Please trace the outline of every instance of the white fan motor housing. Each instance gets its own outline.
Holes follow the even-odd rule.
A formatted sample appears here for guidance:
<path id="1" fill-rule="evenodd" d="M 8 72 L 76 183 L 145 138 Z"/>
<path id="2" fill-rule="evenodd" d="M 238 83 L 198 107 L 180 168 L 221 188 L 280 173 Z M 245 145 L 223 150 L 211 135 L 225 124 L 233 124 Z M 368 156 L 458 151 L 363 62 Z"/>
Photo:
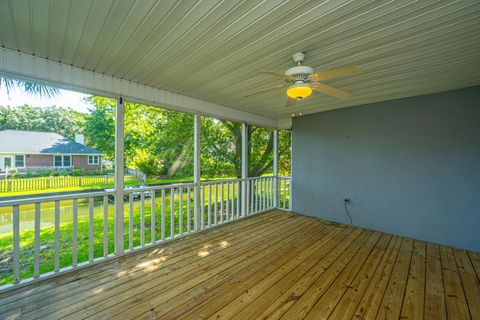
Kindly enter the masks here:
<path id="1" fill-rule="evenodd" d="M 285 75 L 290 76 L 295 78 L 300 77 L 307 77 L 312 74 L 314 73 L 314 72 L 313 68 L 303 65 L 298 65 L 300 66 L 296 66 L 289 69 L 285 72 Z"/>

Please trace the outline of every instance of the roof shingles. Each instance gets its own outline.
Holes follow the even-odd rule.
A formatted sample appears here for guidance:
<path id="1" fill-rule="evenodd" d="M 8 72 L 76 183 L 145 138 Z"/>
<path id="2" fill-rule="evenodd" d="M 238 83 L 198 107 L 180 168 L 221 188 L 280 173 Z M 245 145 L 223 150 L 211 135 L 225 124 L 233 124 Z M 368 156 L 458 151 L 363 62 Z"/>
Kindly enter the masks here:
<path id="1" fill-rule="evenodd" d="M 4 130 L 0 132 L 0 153 L 25 154 L 75 154 L 98 155 L 102 155 L 103 153 L 95 149 L 76 142 L 72 140 L 55 133 L 49 132 L 23 131 L 17 130 Z"/>

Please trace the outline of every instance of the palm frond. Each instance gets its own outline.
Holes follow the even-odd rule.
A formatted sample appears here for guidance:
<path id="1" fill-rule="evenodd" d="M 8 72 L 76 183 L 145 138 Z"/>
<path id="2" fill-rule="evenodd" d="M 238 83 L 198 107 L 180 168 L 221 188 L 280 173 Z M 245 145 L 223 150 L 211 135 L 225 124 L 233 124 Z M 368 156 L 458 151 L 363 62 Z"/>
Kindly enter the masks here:
<path id="1" fill-rule="evenodd" d="M 13 79 L 0 75 L 0 89 L 4 87 L 8 96 L 10 97 L 10 93 L 17 87 L 22 89 L 28 94 L 37 96 L 51 99 L 59 95 L 60 92 L 58 88 L 42 84 L 33 83 L 28 81 L 17 80 Z"/>
<path id="2" fill-rule="evenodd" d="M 16 85 L 15 80 L 5 77 L 0 76 L 0 90 L 3 86 L 5 89 L 8 97 L 9 96 L 10 98 L 10 92 L 14 89 L 15 85 Z"/>
<path id="3" fill-rule="evenodd" d="M 22 81 L 18 83 L 19 86 L 23 86 L 25 92 L 31 95 L 35 95 L 41 97 L 49 98 L 50 99 L 55 97 L 59 95 L 59 89 L 57 88 L 46 85 L 29 82 L 25 81 Z"/>

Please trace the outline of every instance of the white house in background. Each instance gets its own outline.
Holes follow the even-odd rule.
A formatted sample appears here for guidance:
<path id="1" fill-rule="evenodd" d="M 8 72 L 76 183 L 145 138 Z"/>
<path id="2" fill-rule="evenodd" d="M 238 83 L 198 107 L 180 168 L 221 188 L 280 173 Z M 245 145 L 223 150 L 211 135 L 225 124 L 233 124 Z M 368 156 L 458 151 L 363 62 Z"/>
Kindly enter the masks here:
<path id="1" fill-rule="evenodd" d="M 0 172 L 5 172 L 7 168 L 16 168 L 21 172 L 33 171 L 40 169 L 66 169 L 79 168 L 87 170 L 97 170 L 101 168 L 103 153 L 93 148 L 83 145 L 83 135 L 77 135 L 75 141 L 52 132 L 23 131 L 17 130 L 4 130 L 0 132 Z"/>

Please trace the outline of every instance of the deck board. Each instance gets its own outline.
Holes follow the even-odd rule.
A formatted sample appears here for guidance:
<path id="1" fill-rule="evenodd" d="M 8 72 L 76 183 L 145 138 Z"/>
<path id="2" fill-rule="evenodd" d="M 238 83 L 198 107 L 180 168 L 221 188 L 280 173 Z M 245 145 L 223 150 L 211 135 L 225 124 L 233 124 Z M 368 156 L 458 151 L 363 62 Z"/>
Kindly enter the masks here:
<path id="1" fill-rule="evenodd" d="M 279 211 L 271 211 L 118 258 L 5 292 L 0 293 L 0 318 L 11 319 L 273 319 L 475 319 L 480 317 L 480 301 L 479 254 L 363 229 L 330 223 L 316 219 Z"/>

